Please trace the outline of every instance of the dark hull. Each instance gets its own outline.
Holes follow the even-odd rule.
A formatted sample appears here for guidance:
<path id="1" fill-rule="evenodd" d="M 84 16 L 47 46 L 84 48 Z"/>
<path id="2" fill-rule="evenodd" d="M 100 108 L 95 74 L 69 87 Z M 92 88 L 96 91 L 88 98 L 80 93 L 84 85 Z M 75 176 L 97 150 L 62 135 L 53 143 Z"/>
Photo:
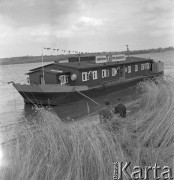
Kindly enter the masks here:
<path id="1" fill-rule="evenodd" d="M 136 80 L 124 83 L 125 82 L 120 83 L 120 84 L 108 86 L 104 86 L 97 88 L 79 92 L 60 92 L 56 93 L 52 92 L 53 93 L 41 92 L 19 92 L 22 96 L 24 98 L 24 102 L 27 103 L 37 104 L 44 105 L 59 105 L 73 103 L 75 102 L 87 100 L 90 101 L 90 99 L 88 98 L 94 99 L 98 97 L 107 95 L 109 94 L 123 91 L 125 89 L 130 88 L 134 86 L 136 86 L 137 83 L 143 79 L 139 79 L 137 80 Z"/>
<path id="2" fill-rule="evenodd" d="M 145 79 L 154 78 L 154 76 L 150 76 L 148 77 L 142 77 L 135 79 L 130 80 L 126 80 L 116 84 L 105 85 L 91 89 L 78 92 L 77 91 L 69 92 L 28 92 L 20 91 L 18 90 L 24 99 L 24 102 L 27 103 L 33 104 L 48 105 L 58 105 L 69 104 L 77 102 L 86 100 L 91 101 L 93 101 L 89 99 L 95 99 L 98 97 L 102 96 L 106 96 L 109 94 L 115 93 L 119 92 L 118 96 L 124 96 L 125 92 L 124 90 L 126 89 L 130 89 L 134 87 L 138 84 L 137 83 Z M 133 91 L 134 92 L 131 92 L 131 90 L 128 91 L 131 93 L 136 93 L 135 92 L 135 87 Z"/>
<path id="3" fill-rule="evenodd" d="M 103 96 L 99 96 L 93 97 L 93 100 L 98 103 L 99 104 L 97 104 L 90 100 L 85 98 L 80 100 L 81 101 L 77 101 L 70 103 L 64 104 L 57 106 L 52 106 L 51 109 L 53 109 L 61 120 L 66 121 L 72 121 L 73 118 L 75 120 L 88 115 L 89 114 L 95 113 L 99 111 L 104 105 L 104 101 L 106 98 L 110 101 L 111 105 L 114 105 L 118 103 L 118 97 L 122 97 L 122 101 L 125 102 L 130 102 L 137 99 L 142 95 L 138 93 L 140 92 L 138 91 L 136 91 L 136 86 L 132 86 L 124 90 L 123 88 L 123 90 L 108 94 L 104 94 Z M 34 114 L 35 112 L 35 107 L 34 109 L 32 104 L 25 103 L 25 116 L 28 117 L 28 115 Z"/>

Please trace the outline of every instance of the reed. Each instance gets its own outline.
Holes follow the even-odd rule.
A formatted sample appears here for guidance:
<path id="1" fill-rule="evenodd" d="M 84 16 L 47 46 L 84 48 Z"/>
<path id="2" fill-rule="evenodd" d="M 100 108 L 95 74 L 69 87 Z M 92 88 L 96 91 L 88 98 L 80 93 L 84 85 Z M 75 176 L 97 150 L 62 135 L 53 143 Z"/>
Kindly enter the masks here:
<path id="1" fill-rule="evenodd" d="M 75 179 L 79 180 L 86 179 L 107 179 L 108 177 L 112 178 L 113 172 L 113 163 L 116 161 L 123 161 L 124 159 L 121 148 L 116 137 L 108 131 L 104 131 L 102 126 L 88 124 L 78 125 L 77 123 L 67 124 L 63 123 L 56 115 L 49 111 L 43 110 L 39 110 L 37 117 L 28 123 L 28 122 L 17 128 L 19 135 L 11 154 L 11 161 L 5 174 L 5 179 L 36 179 L 40 180 L 47 179 Z"/>
<path id="2" fill-rule="evenodd" d="M 66 123 L 62 122 L 52 110 L 39 109 L 37 116 L 30 121 L 26 120 L 22 125 L 16 127 L 17 138 L 8 148 L 8 156 L 9 162 L 7 167 L 1 170 L 2 179 L 9 180 L 36 180 L 42 180 L 46 179 L 55 180 L 59 179 L 64 180 L 95 180 L 97 179 L 104 180 L 113 178 L 113 162 L 131 162 L 131 166 L 128 171 L 136 164 L 142 167 L 157 164 L 162 166 L 167 165 L 174 169 L 172 161 L 174 156 L 173 150 L 174 146 L 174 86 L 172 80 L 168 79 L 167 80 L 149 81 L 140 83 L 139 88 L 144 92 L 141 99 L 138 111 L 124 119 L 117 119 L 115 116 L 109 124 L 100 124 L 98 118 L 94 117 L 90 123 L 87 118 L 81 122 Z"/>

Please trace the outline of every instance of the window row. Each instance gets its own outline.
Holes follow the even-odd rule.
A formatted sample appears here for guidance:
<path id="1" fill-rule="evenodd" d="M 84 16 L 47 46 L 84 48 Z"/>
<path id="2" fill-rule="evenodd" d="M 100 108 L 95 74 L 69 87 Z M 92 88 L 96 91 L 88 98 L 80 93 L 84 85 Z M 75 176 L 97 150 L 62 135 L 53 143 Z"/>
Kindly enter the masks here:
<path id="1" fill-rule="evenodd" d="M 127 66 L 129 67 L 125 67 L 125 72 L 130 73 L 131 73 L 131 66 Z M 135 64 L 135 68 L 136 70 L 136 66 Z"/>
<path id="2" fill-rule="evenodd" d="M 88 72 L 83 72 L 82 75 L 82 81 L 88 81 L 90 76 L 91 78 L 92 76 L 93 80 L 99 79 L 98 78 L 98 76 L 97 71 L 90 71 Z M 102 72 L 102 78 L 105 78 L 111 76 L 108 74 L 110 74 L 109 70 L 105 69 L 103 69 Z M 111 74 L 112 72 L 112 76 L 116 76 L 120 67 L 116 68 L 112 68 Z M 147 69 L 151 68 L 149 66 L 149 63 L 144 63 L 146 64 L 141 64 L 141 70 Z M 130 73 L 131 73 L 131 66 L 127 66 L 126 68 L 125 66 L 125 72 Z M 138 70 L 138 65 L 135 65 L 135 72 L 139 71 Z"/>
<path id="3" fill-rule="evenodd" d="M 83 72 L 82 75 L 82 81 L 88 81 L 91 76 L 93 78 L 93 80 L 98 79 L 97 71 L 91 71 L 89 72 Z M 105 78 L 110 76 L 109 73 L 110 75 L 109 70 L 105 69 L 104 69 L 102 71 L 102 78 Z M 116 76 L 117 74 L 118 67 L 116 70 L 116 68 L 112 68 L 112 76 Z"/>
<path id="4" fill-rule="evenodd" d="M 119 67 L 115 68 L 112 68 L 111 70 L 112 76 L 116 76 L 118 74 L 118 70 L 121 68 Z M 103 71 L 102 69 L 102 78 L 110 77 L 109 76 L 109 70 L 104 69 Z"/>
<path id="5" fill-rule="evenodd" d="M 86 81 L 89 80 L 89 77 L 92 76 L 94 80 L 98 78 L 97 75 L 97 71 L 92 71 L 88 72 L 83 72 L 82 75 L 82 81 Z"/>
<path id="6" fill-rule="evenodd" d="M 148 69 L 150 68 L 149 63 L 144 63 L 146 64 L 141 64 L 141 70 Z M 129 67 L 125 67 L 125 72 L 131 73 L 131 66 L 127 66 Z M 135 72 L 139 71 L 138 70 L 138 65 L 135 65 Z"/>
<path id="7" fill-rule="evenodd" d="M 141 70 L 148 69 L 150 68 L 149 63 L 144 63 L 146 64 L 141 64 Z"/>

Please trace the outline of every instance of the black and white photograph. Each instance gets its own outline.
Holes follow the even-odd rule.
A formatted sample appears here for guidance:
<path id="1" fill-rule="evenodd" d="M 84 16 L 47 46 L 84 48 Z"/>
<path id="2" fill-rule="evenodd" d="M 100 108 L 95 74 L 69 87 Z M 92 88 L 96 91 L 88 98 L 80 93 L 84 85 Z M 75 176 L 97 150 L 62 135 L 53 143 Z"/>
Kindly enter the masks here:
<path id="1" fill-rule="evenodd" d="M 0 180 L 127 180 L 134 179 L 155 180 L 174 179 L 174 48 L 174 0 L 15 0 L 0 0 Z"/>

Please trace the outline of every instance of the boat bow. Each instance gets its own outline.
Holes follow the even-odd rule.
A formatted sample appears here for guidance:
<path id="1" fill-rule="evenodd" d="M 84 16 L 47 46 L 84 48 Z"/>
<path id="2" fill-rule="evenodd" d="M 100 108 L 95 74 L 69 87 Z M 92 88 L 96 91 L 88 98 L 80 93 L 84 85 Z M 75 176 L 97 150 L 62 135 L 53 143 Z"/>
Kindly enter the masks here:
<path id="1" fill-rule="evenodd" d="M 88 90 L 88 86 L 70 86 L 66 85 L 52 84 L 41 85 L 31 84 L 29 85 L 25 84 L 13 83 L 13 85 L 16 89 L 17 91 L 22 92 L 43 92 L 47 93 L 64 92 L 68 92 L 83 91 Z"/>

